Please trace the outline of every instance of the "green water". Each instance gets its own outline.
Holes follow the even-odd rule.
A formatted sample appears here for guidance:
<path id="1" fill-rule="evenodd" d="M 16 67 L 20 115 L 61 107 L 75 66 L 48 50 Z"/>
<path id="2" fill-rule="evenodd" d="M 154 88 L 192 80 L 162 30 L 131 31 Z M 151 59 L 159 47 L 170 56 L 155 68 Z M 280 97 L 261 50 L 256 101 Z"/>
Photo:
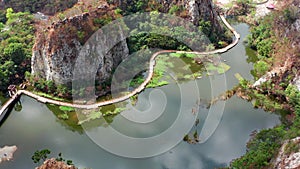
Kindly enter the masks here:
<path id="1" fill-rule="evenodd" d="M 221 167 L 227 166 L 232 159 L 237 158 L 245 153 L 246 149 L 246 143 L 250 137 L 251 131 L 271 127 L 280 123 L 279 116 L 265 112 L 260 109 L 254 109 L 250 103 L 235 97 L 233 97 L 226 102 L 225 108 L 220 123 L 211 137 L 205 143 L 193 145 L 182 142 L 172 149 L 160 155 L 151 158 L 137 159 L 125 158 L 111 154 L 101 148 L 91 140 L 82 128 L 74 123 L 76 120 L 76 114 L 68 113 L 69 120 L 64 120 L 57 118 L 57 114 L 62 113 L 56 106 L 42 104 L 26 96 L 21 96 L 22 111 L 17 111 L 13 110 L 0 129 L 0 146 L 9 145 L 17 145 L 18 149 L 15 154 L 13 161 L 1 163 L 0 169 L 26 169 L 33 168 L 37 165 L 32 162 L 31 157 L 36 150 L 47 148 L 52 151 L 51 155 L 56 157 L 60 151 L 66 159 L 71 159 L 79 168 L 108 169 L 202 169 Z M 112 126 L 120 132 L 125 133 L 129 136 L 144 138 L 155 135 L 167 129 L 174 121 L 178 114 L 178 110 L 180 106 L 180 95 L 176 83 L 154 89 L 146 89 L 140 94 L 135 108 L 141 110 L 149 109 L 151 105 L 160 104 L 162 98 L 154 98 L 153 102 L 149 103 L 149 96 L 153 90 L 159 90 L 164 92 L 168 102 L 166 105 L 165 112 L 151 126 L 142 124 L 136 124 L 131 122 L 120 115 L 109 119 Z M 225 75 L 227 84 L 227 89 L 230 89 L 239 82 L 234 77 L 234 73 L 240 73 L 244 78 L 252 80 L 253 78 L 250 72 L 253 64 L 247 60 L 247 55 L 254 55 L 253 51 L 245 47 L 243 43 L 240 43 L 227 53 L 222 54 L 222 57 L 231 68 Z M 214 114 L 214 110 L 210 111 L 206 107 L 206 101 L 219 94 L 225 89 L 221 88 L 225 85 L 220 79 L 221 75 L 217 75 L 212 77 L 204 77 L 196 81 L 201 98 L 203 101 L 199 108 L 199 114 L 200 124 L 192 130 L 201 131 L 205 120 L 209 113 Z M 235 27 L 240 34 L 242 39 L 249 34 L 247 24 L 236 24 Z M 107 127 L 103 120 L 94 120 L 90 126 L 90 131 L 96 126 Z M 212 79 L 216 84 L 213 93 L 211 87 Z M 188 86 L 190 82 L 184 82 L 180 85 Z M 138 149 L 142 147 L 129 147 L 133 149 Z M 152 110 L 157 111 L 155 106 Z"/>

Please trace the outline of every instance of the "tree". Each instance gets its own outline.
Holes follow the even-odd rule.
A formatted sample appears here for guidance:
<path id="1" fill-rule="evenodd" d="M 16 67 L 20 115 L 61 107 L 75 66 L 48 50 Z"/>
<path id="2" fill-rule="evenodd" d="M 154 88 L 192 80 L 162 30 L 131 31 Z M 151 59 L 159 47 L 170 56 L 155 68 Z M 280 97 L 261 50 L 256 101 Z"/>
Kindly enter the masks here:
<path id="1" fill-rule="evenodd" d="M 5 16 L 7 20 L 5 24 L 1 26 L 0 22 L 0 40 L 1 38 L 0 45 L 0 90 L 6 90 L 7 86 L 12 83 L 16 84 L 22 82 L 24 79 L 24 74 L 26 71 L 30 71 L 30 58 L 34 41 L 34 35 L 33 16 L 26 12 L 22 12 L 14 13 L 13 8 L 8 8 Z M 5 28 L 7 29 L 1 29 L 1 27 Z M 21 64 L 25 62 L 27 64 Z"/>
<path id="2" fill-rule="evenodd" d="M 287 88 L 285 90 L 286 96 L 287 96 L 290 103 L 296 107 L 296 106 L 299 107 L 300 105 L 300 93 L 296 87 L 296 86 L 289 84 Z"/>
<path id="3" fill-rule="evenodd" d="M 255 73 L 257 77 L 259 77 L 265 74 L 265 73 L 269 68 L 268 62 L 267 64 L 265 61 L 259 61 L 255 63 L 254 66 Z"/>
<path id="4" fill-rule="evenodd" d="M 7 85 L 8 83 L 9 85 L 10 77 L 15 73 L 14 66 L 14 62 L 12 61 L 5 61 L 4 64 L 0 64 L 0 88 L 1 90 L 5 90 Z"/>
<path id="5" fill-rule="evenodd" d="M 6 13 L 6 17 L 8 20 L 13 18 L 13 12 L 14 12 L 12 8 L 7 8 Z"/>
<path id="6" fill-rule="evenodd" d="M 10 43 L 9 45 L 4 48 L 4 52 L 3 53 L 4 57 L 8 59 L 8 60 L 12 60 L 18 65 L 25 59 L 23 45 L 20 43 Z"/>
<path id="7" fill-rule="evenodd" d="M 35 163 L 39 163 L 41 159 L 42 160 L 45 161 L 50 153 L 51 153 L 51 151 L 47 149 L 44 149 L 40 151 L 37 150 L 32 157 L 33 162 Z"/>

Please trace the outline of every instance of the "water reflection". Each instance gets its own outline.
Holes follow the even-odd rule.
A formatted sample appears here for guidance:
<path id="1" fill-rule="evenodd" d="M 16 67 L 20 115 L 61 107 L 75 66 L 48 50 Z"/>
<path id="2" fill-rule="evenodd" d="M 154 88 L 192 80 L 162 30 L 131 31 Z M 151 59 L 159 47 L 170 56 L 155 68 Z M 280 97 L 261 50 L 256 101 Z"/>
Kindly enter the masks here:
<path id="1" fill-rule="evenodd" d="M 246 144 L 252 131 L 264 128 L 268 128 L 280 123 L 278 116 L 273 114 L 267 113 L 260 109 L 254 109 L 250 103 L 235 97 L 232 98 L 227 101 L 222 119 L 217 129 L 214 133 L 205 143 L 192 145 L 182 142 L 170 151 L 156 157 L 143 159 L 129 159 L 113 155 L 105 151 L 92 142 L 89 138 L 76 123 L 70 123 L 64 120 L 58 119 L 56 114 L 59 113 L 56 106 L 41 104 L 26 96 L 21 96 L 22 109 L 19 113 L 13 109 L 10 115 L 0 128 L 0 145 L 17 145 L 18 149 L 16 153 L 13 161 L 7 162 L 1 164 L 1 169 L 24 169 L 33 168 L 36 166 L 31 159 L 32 154 L 37 150 L 48 148 L 55 155 L 62 151 L 65 158 L 73 160 L 76 166 L 97 169 L 101 168 L 120 169 L 190 169 L 194 169 L 223 167 L 229 164 L 232 159 L 237 158 L 245 153 Z M 232 66 L 230 70 L 226 73 L 227 84 L 229 89 L 238 83 L 233 74 L 239 72 L 243 77 L 251 80 L 253 78 L 249 72 L 253 67 L 246 62 L 247 57 L 244 45 L 240 42 L 236 47 L 224 54 L 222 54 L 222 58 L 226 59 L 228 65 Z M 209 78 L 205 77 L 197 81 L 202 100 L 211 100 L 211 86 Z M 205 105 L 199 106 L 199 124 L 196 129 L 200 132 L 203 126 L 204 121 L 209 112 Z M 117 116 L 108 120 L 113 125 L 121 130 L 127 130 L 124 121 L 121 117 Z M 248 26 L 244 24 L 239 24 L 235 26 L 241 34 L 243 39 L 248 33 Z M 172 113 L 173 108 L 176 109 L 176 99 L 172 104 L 172 98 L 168 107 Z M 172 87 L 161 87 L 168 92 L 170 96 L 174 95 Z M 105 126 L 104 121 L 99 121 L 95 120 L 95 126 Z M 130 127 L 131 134 L 138 133 L 139 128 Z M 146 90 L 140 97 L 147 96 L 147 92 L 151 92 Z M 69 114 L 71 119 L 76 118 Z M 140 147 L 132 147 L 133 150 Z"/>

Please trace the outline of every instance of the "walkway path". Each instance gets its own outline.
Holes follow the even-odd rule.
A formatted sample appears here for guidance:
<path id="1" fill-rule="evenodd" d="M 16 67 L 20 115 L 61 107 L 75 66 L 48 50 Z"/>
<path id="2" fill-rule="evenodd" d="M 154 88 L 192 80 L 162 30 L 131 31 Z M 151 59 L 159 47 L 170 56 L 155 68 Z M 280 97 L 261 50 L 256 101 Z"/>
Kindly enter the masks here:
<path id="1" fill-rule="evenodd" d="M 234 29 L 226 20 L 224 16 L 221 15 L 220 17 L 223 22 L 230 31 L 234 34 L 235 38 L 233 42 L 229 45 L 224 48 L 206 52 L 199 52 L 195 51 L 191 52 L 172 50 L 164 50 L 154 53 L 150 59 L 149 70 L 148 76 L 147 77 L 143 83 L 137 88 L 127 95 L 116 98 L 113 99 L 92 104 L 83 104 L 69 103 L 55 100 L 48 98 L 43 97 L 26 90 L 19 90 L 10 100 L 6 102 L 2 108 L 0 110 L 0 118 L 5 111 L 14 101 L 16 99 L 22 94 L 27 95 L 39 101 L 39 102 L 46 103 L 54 104 L 62 106 L 66 106 L 75 108 L 86 109 L 91 109 L 96 108 L 107 105 L 124 101 L 135 95 L 139 93 L 146 88 L 146 86 L 150 81 L 153 75 L 156 61 L 155 60 L 158 55 L 165 53 L 175 53 L 173 52 L 180 53 L 194 54 L 203 55 L 208 55 L 212 54 L 223 53 L 234 47 L 238 42 L 240 38 L 240 36 Z"/>

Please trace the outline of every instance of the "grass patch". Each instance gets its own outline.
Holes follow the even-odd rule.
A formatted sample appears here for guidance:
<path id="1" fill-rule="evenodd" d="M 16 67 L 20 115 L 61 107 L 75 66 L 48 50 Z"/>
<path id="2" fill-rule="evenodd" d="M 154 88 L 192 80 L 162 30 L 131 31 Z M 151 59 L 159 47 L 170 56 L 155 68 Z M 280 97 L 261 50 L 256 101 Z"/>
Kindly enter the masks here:
<path id="1" fill-rule="evenodd" d="M 77 114 L 74 112 L 65 112 L 60 109 L 60 107 L 52 104 L 46 104 L 49 110 L 53 112 L 54 115 L 58 118 L 58 122 L 62 124 L 63 126 L 69 130 L 74 131 L 81 133 L 83 133 L 83 130 L 81 126 L 79 124 L 78 126 L 78 121 Z"/>
<path id="2" fill-rule="evenodd" d="M 192 80 L 196 77 L 200 77 L 199 78 L 203 76 L 204 72 L 207 72 L 207 75 L 222 74 L 229 70 L 230 66 L 222 62 L 216 65 L 213 63 L 205 60 L 210 60 L 207 58 L 216 58 L 213 56 L 208 57 L 206 56 L 200 56 L 195 54 L 185 53 L 172 53 L 168 54 L 159 55 L 156 60 L 156 64 L 154 70 L 154 74 L 151 80 L 147 86 L 147 88 L 152 88 L 169 84 L 171 79 L 170 75 L 166 74 L 166 72 L 168 69 L 175 73 L 177 80 L 181 81 Z M 197 64 L 194 59 L 194 58 L 198 57 L 203 57 L 203 64 Z"/>
<path id="3" fill-rule="evenodd" d="M 70 102 L 71 101 L 62 98 L 56 97 L 46 93 L 40 92 L 38 92 L 34 91 L 33 93 L 43 97 L 55 100 L 60 101 L 66 102 Z"/>
<path id="4" fill-rule="evenodd" d="M 154 70 L 153 76 L 151 80 L 147 85 L 146 87 L 149 88 L 153 88 L 169 84 L 170 83 L 166 80 L 168 77 L 167 75 L 166 77 L 165 70 L 166 72 L 167 68 L 174 67 L 174 65 L 170 62 L 168 62 L 168 55 L 161 55 L 156 58 L 156 64 Z"/>
<path id="5" fill-rule="evenodd" d="M 107 122 L 109 122 L 109 121 L 106 120 L 111 118 L 108 117 L 110 116 L 114 116 L 127 109 L 124 107 L 116 107 L 113 105 L 108 105 L 106 106 L 100 107 L 98 111 L 91 111 L 85 115 L 83 115 L 78 123 L 80 125 L 85 123 L 90 122 L 94 120 L 101 119 L 104 117 Z M 110 122 L 112 122 L 112 118 L 111 120 Z"/>
<path id="6" fill-rule="evenodd" d="M 208 75 L 213 75 L 215 73 L 222 74 L 226 72 L 230 69 L 230 66 L 222 62 L 220 64 L 216 65 L 215 65 L 212 63 L 206 63 L 205 66 Z"/>
<path id="7" fill-rule="evenodd" d="M 59 109 L 66 112 L 70 112 L 75 111 L 75 108 L 67 106 L 59 106 Z"/>
<path id="8" fill-rule="evenodd" d="M 197 54 L 189 53 L 170 53 L 169 56 L 179 58 L 181 57 L 194 58 L 198 56 Z"/>
<path id="9" fill-rule="evenodd" d="M 147 86 L 147 88 L 153 88 L 166 85 L 170 83 L 166 81 L 159 81 L 159 79 L 155 79 L 155 80 L 150 82 Z"/>

